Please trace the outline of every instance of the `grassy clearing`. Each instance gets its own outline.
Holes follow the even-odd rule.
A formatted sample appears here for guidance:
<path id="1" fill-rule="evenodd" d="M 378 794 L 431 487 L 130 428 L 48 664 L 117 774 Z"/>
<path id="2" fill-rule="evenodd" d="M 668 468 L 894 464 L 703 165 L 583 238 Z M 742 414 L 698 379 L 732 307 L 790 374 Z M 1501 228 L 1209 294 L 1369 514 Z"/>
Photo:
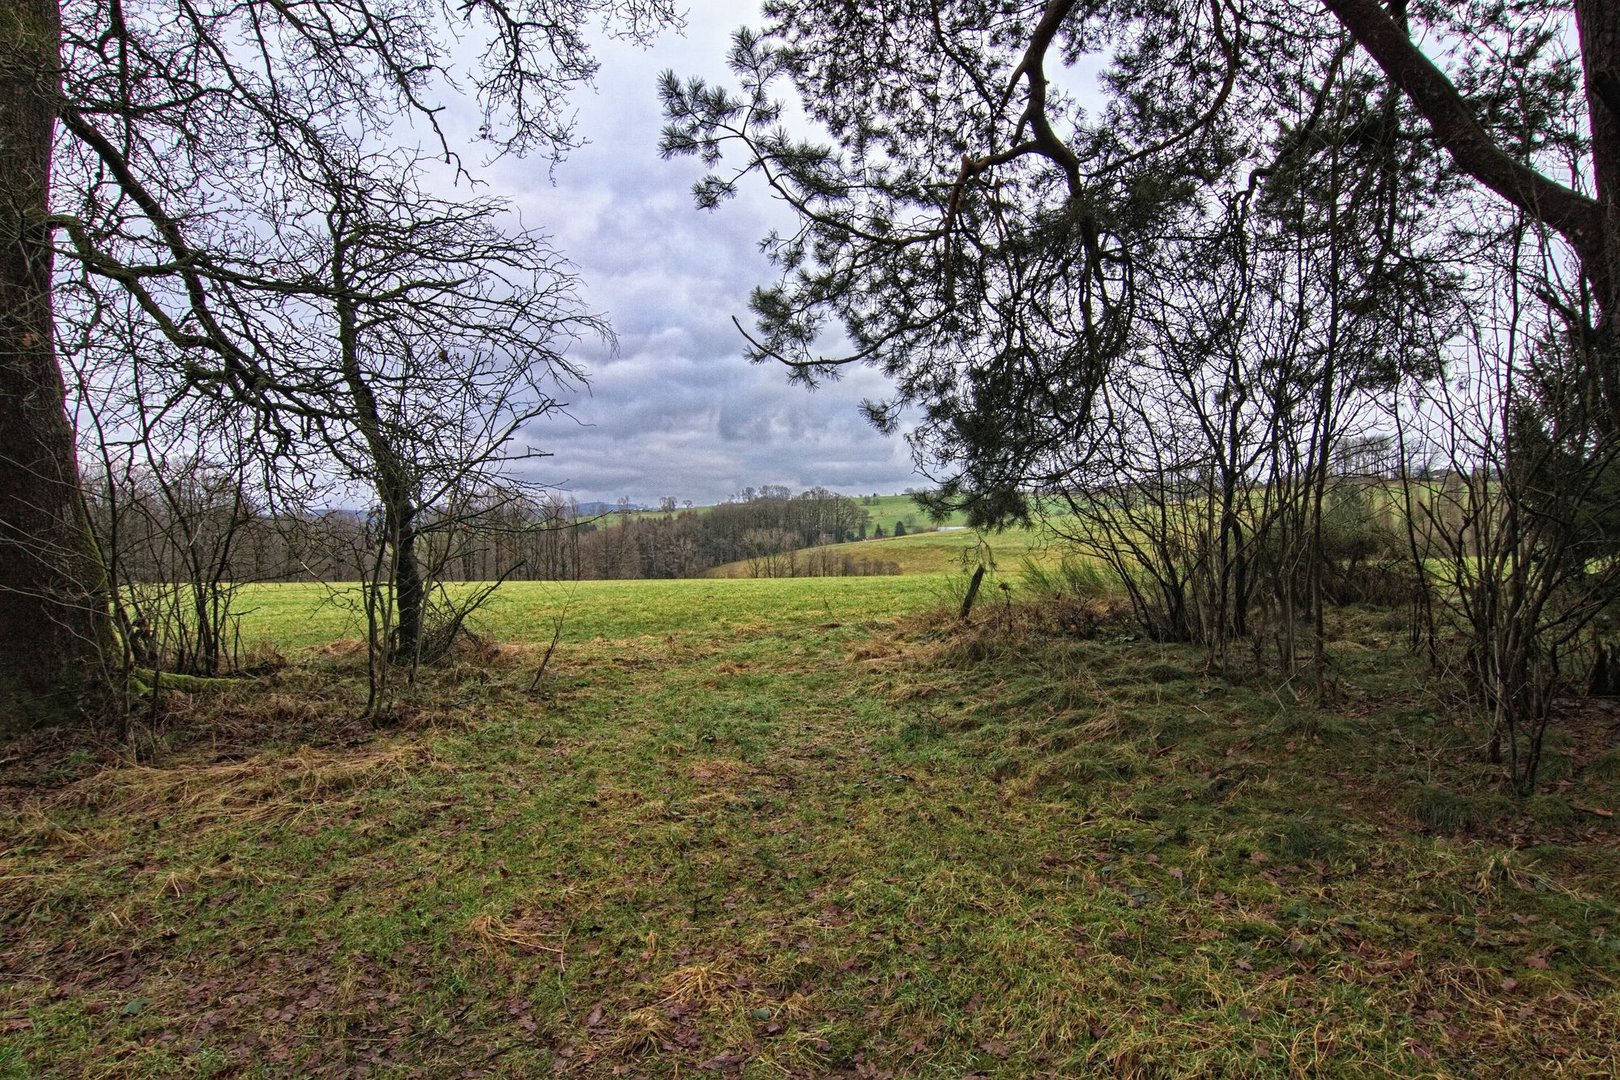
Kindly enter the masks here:
<path id="1" fill-rule="evenodd" d="M 929 614 L 939 584 L 906 579 L 586 584 L 572 590 L 566 635 L 543 696 L 525 693 L 558 592 L 513 590 L 485 623 L 505 643 L 439 671 L 381 722 L 353 719 L 353 650 L 315 650 L 274 678 L 151 720 L 132 762 L 127 741 L 38 742 L 6 752 L 0 838 L 0 1075 L 184 1075 L 959 1076 L 1594 1076 L 1620 1073 L 1620 928 L 1612 888 L 1620 869 L 1614 821 L 1592 813 L 1620 801 L 1607 716 L 1570 724 L 1552 807 L 1493 803 L 1471 751 L 1478 736 L 1423 691 L 1379 615 L 1354 615 L 1332 660 L 1341 702 L 1318 711 L 1266 678 L 1211 679 L 1185 651 L 1105 632 L 1089 640 L 1054 636 L 1017 607 L 990 605 L 969 629 Z M 265 589 L 256 616 L 288 653 L 319 635 L 309 589 Z M 1469 795 L 1465 814 L 1432 793 Z"/>

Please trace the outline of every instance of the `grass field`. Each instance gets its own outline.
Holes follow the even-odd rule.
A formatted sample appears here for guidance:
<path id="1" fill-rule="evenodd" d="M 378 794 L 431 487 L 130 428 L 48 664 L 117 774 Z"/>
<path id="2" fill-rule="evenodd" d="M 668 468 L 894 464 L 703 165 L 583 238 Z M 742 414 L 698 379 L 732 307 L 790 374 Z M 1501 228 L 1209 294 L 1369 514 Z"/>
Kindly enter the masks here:
<path id="1" fill-rule="evenodd" d="M 1015 576 L 1026 558 L 1045 563 L 1055 563 L 1061 556 L 1060 550 L 1043 530 L 1014 528 L 1001 533 L 982 533 L 961 527 L 818 547 L 803 553 L 829 553 L 835 557 L 847 554 L 859 559 L 897 564 L 902 574 L 946 575 L 961 572 L 965 564 L 970 570 L 979 560 L 984 547 L 988 549 L 991 561 L 1004 576 Z M 743 561 L 723 565 L 710 571 L 709 577 L 733 578 L 746 577 L 751 573 L 749 562 Z"/>
<path id="2" fill-rule="evenodd" d="M 705 579 L 630 581 L 518 582 L 505 585 L 471 621 L 475 631 L 502 642 L 550 641 L 557 615 L 563 616 L 563 641 L 570 644 L 671 635 L 706 635 L 769 625 L 783 633 L 827 621 L 908 614 L 927 606 L 947 589 L 946 580 L 907 581 L 895 578 L 823 578 L 721 582 Z M 251 645 L 262 642 L 280 650 L 298 650 L 362 635 L 358 588 L 297 584 L 248 586 L 242 590 L 243 640 Z M 449 586 L 460 591 L 470 587 L 457 583 Z"/>
<path id="3" fill-rule="evenodd" d="M 892 533 L 896 522 L 903 522 L 908 531 L 933 525 L 963 525 L 966 516 L 958 511 L 937 522 L 933 522 L 909 494 L 891 495 L 882 495 L 867 499 L 857 496 L 852 496 L 862 508 L 868 512 L 873 526 L 881 525 L 886 534 Z"/>
<path id="4" fill-rule="evenodd" d="M 990 603 L 971 628 L 936 613 L 952 586 L 940 575 L 896 578 L 598 583 L 508 589 L 481 626 L 501 646 L 466 653 L 373 719 L 355 716 L 361 672 L 342 609 L 306 586 L 260 588 L 248 625 L 294 661 L 275 675 L 143 717 L 123 736 L 38 736 L 0 753 L 0 1074 L 8 1076 L 577 1076 L 581 1077 L 1610 1076 L 1620 1073 L 1620 835 L 1605 811 L 1620 802 L 1620 766 L 1609 713 L 1567 722 L 1547 794 L 1519 804 L 1498 797 L 1477 759 L 1478 732 L 1430 692 L 1399 646 L 1400 620 L 1367 611 L 1344 617 L 1332 665 L 1339 701 L 1319 710 L 1268 677 L 1212 679 L 1193 653 L 1107 629 L 1088 639 L 1056 636 L 1019 607 Z M 566 609 L 563 642 L 539 694 L 526 692 L 557 610 Z"/>

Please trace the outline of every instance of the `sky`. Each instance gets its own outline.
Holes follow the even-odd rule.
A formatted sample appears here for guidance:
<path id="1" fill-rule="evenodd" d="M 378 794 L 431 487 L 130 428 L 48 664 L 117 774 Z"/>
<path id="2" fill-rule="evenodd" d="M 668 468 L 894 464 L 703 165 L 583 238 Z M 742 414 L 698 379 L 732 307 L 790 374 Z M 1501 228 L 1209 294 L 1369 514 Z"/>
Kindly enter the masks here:
<path id="1" fill-rule="evenodd" d="M 726 499 L 748 485 L 783 484 L 797 491 L 818 484 L 847 494 L 890 493 L 921 485 L 903 437 L 879 435 L 861 416 L 859 402 L 887 394 L 884 377 L 864 367 L 814 391 L 791 385 L 778 365 L 750 365 L 732 317 L 751 327 L 747 301 L 751 287 L 771 280 L 772 270 L 757 248 L 760 238 L 791 220 L 758 184 L 713 211 L 696 210 L 689 189 L 704 171 L 696 159 L 661 160 L 656 150 L 662 119 L 655 88 L 659 71 L 723 81 L 731 31 L 757 19 L 757 5 L 741 0 L 708 0 L 691 8 L 684 34 L 666 33 L 648 50 L 603 38 L 596 48 L 601 67 L 594 86 L 575 93 L 579 132 L 591 140 L 548 174 L 544 162 L 502 160 L 484 174 L 494 190 L 512 199 L 527 226 L 545 229 L 582 274 L 586 304 L 607 314 L 617 336 L 617 349 L 583 341 L 571 354 L 589 372 L 590 388 L 568 395 L 570 417 L 552 417 L 525 431 L 525 441 L 551 455 L 526 466 L 523 478 L 556 487 L 578 499 L 654 503 L 664 495 L 705 504 Z"/>

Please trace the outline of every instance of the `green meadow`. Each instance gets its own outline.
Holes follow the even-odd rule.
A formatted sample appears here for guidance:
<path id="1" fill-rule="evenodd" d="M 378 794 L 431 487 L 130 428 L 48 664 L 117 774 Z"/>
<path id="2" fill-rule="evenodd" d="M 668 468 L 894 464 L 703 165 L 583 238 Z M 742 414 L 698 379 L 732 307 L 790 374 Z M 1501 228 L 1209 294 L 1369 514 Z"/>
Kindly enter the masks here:
<path id="1" fill-rule="evenodd" d="M 781 630 L 812 627 L 819 622 L 910 614 L 925 608 L 950 586 L 950 579 L 878 578 L 813 578 L 722 581 L 699 579 L 507 583 L 473 617 L 470 624 L 479 635 L 506 643 L 548 642 L 561 619 L 561 641 L 568 645 L 675 635 L 712 635 L 769 625 Z M 281 651 L 310 649 L 363 635 L 359 587 L 304 584 L 248 585 L 241 590 L 242 637 L 249 646 L 262 645 Z M 473 586 L 454 583 L 447 587 L 462 595 Z"/>
<path id="2" fill-rule="evenodd" d="M 1101 613 L 1085 635 L 1051 624 L 997 549 L 1002 584 L 965 625 L 953 616 L 960 575 L 511 585 L 477 619 L 478 640 L 362 716 L 364 660 L 346 595 L 303 585 L 252 588 L 243 635 L 285 658 L 276 670 L 199 695 L 166 694 L 119 731 L 41 736 L 0 765 L 0 1076 L 1138 1077 L 1609 1076 L 1620 1073 L 1619 761 L 1602 718 L 1561 730 L 1545 795 L 1514 803 L 1493 793 L 1468 715 L 1426 689 L 1397 617 L 1368 610 L 1341 613 L 1331 661 L 1337 696 L 1324 708 L 1266 674 L 1209 676 L 1194 650 L 1142 641 Z M 893 540 L 945 566 L 961 533 Z M 534 677 L 560 617 L 561 640 L 537 688 Z"/>
<path id="3" fill-rule="evenodd" d="M 1027 559 L 1043 564 L 1055 564 L 1061 557 L 1059 542 L 1043 529 L 1015 528 L 999 533 L 982 534 L 959 526 L 905 534 L 819 547 L 812 551 L 837 556 L 849 555 L 858 560 L 895 563 L 902 574 L 946 576 L 968 570 L 985 561 L 1003 574 L 1015 574 Z M 751 572 L 749 562 L 741 561 L 717 567 L 709 573 L 710 577 L 747 577 Z"/>

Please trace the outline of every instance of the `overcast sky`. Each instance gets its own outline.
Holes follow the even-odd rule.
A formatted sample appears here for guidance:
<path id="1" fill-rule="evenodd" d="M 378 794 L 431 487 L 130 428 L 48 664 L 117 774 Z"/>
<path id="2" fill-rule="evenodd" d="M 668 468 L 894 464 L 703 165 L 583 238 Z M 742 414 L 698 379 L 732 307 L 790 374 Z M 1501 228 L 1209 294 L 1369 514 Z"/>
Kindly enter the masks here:
<path id="1" fill-rule="evenodd" d="M 771 278 L 757 242 L 786 216 L 757 188 L 711 212 L 694 208 L 689 189 L 704 170 L 694 158 L 665 163 L 656 152 L 662 120 L 655 90 L 660 70 L 723 80 L 730 31 L 757 18 L 757 7 L 743 0 L 710 0 L 692 9 L 684 35 L 664 34 L 650 50 L 603 40 L 595 89 L 576 94 L 580 131 L 592 140 L 547 176 L 543 163 L 502 161 L 485 177 L 517 203 L 526 225 L 546 229 L 583 274 L 587 303 L 609 316 L 619 339 L 616 352 L 586 342 L 574 353 L 590 372 L 590 391 L 571 395 L 573 421 L 551 419 L 527 432 L 529 443 L 554 455 L 527 469 L 526 478 L 561 487 L 581 501 L 624 497 L 647 503 L 666 495 L 703 504 L 724 499 L 747 485 L 784 484 L 796 490 L 819 484 L 847 493 L 896 492 L 918 484 L 904 439 L 876 434 L 857 411 L 860 400 L 887 393 L 882 377 L 864 368 L 813 392 L 788 384 L 780 367 L 749 365 L 732 316 L 751 326 L 746 302 L 751 287 Z"/>

